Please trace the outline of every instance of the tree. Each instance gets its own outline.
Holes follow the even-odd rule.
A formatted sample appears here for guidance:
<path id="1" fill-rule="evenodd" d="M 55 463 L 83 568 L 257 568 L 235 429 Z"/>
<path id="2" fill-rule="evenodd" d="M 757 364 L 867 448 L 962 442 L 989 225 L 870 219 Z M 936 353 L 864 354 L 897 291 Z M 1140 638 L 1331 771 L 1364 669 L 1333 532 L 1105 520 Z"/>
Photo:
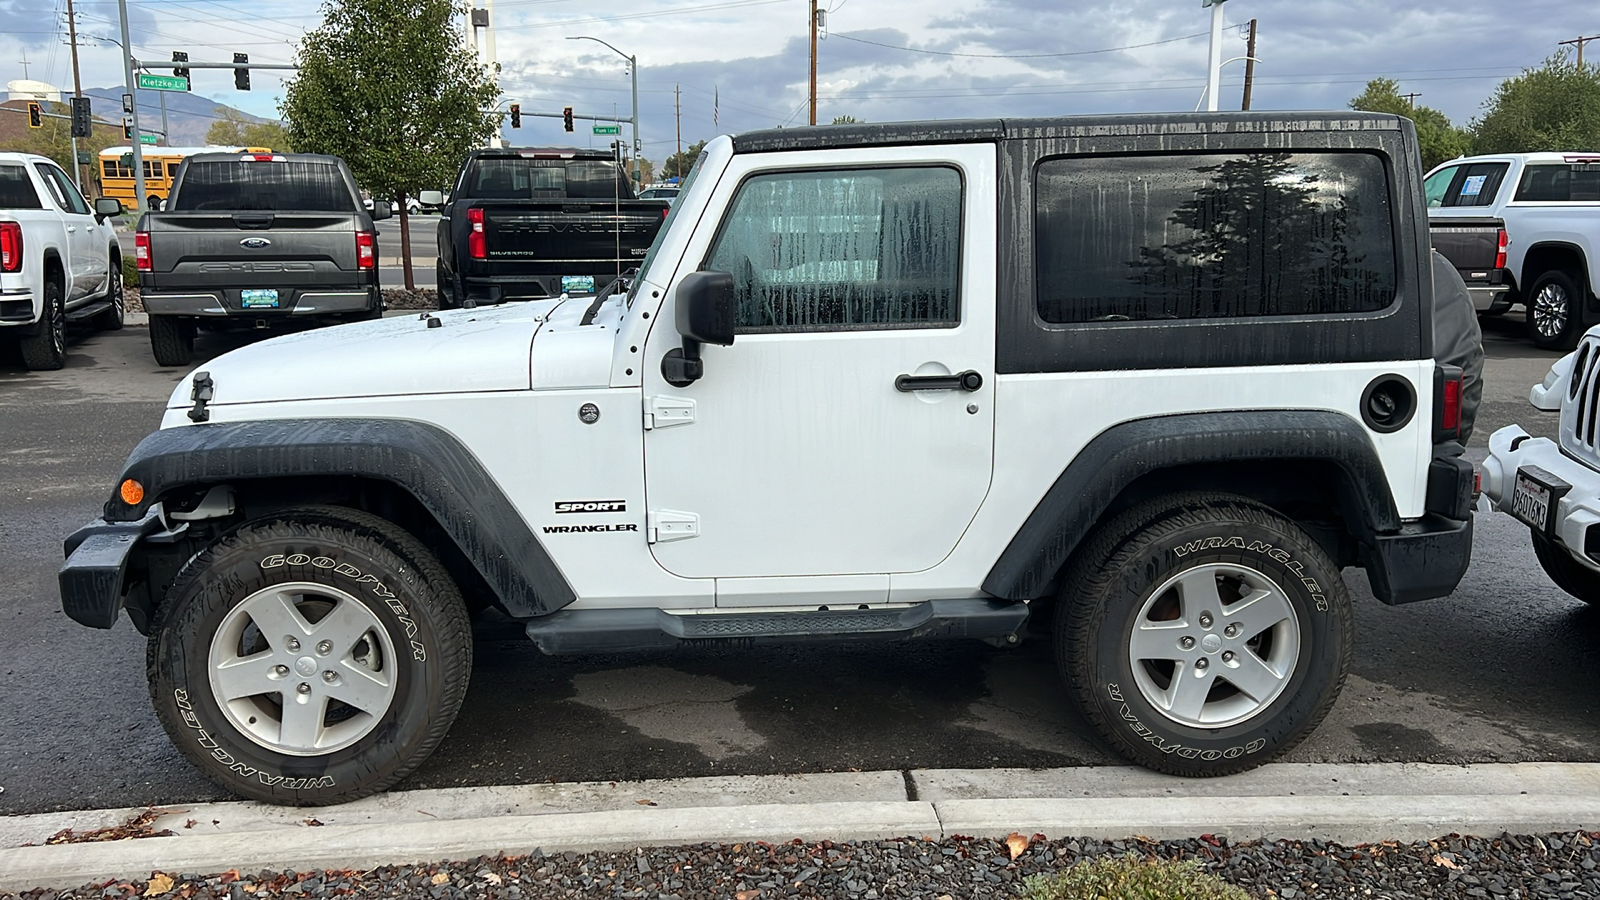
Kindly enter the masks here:
<path id="1" fill-rule="evenodd" d="M 1600 151 L 1600 66 L 1588 63 L 1581 68 L 1564 52 L 1550 57 L 1538 69 L 1530 69 L 1501 83 L 1491 98 L 1485 102 L 1483 115 L 1474 123 L 1474 148 L 1476 153 L 1497 153 L 1575 150 Z"/>
<path id="2" fill-rule="evenodd" d="M 660 176 L 666 180 L 675 177 L 682 179 L 688 173 L 706 145 L 706 141 L 702 140 L 689 146 L 686 150 L 672 155 L 662 164 Z"/>
<path id="3" fill-rule="evenodd" d="M 229 107 L 219 106 L 214 109 L 216 119 L 206 133 L 206 144 L 218 146 L 264 147 L 279 151 L 293 151 L 286 129 L 278 122 L 252 122 L 239 111 Z"/>
<path id="4" fill-rule="evenodd" d="M 495 76 L 486 72 L 474 49 L 468 46 L 450 0 L 325 0 L 322 26 L 306 35 L 298 48 L 299 71 L 286 86 L 281 110 L 288 124 L 288 138 L 297 151 L 333 154 L 345 159 L 358 183 L 380 198 L 398 201 L 405 286 L 414 289 L 406 197 L 450 184 L 464 155 L 498 131 L 501 114 L 495 109 L 500 93 Z"/>
<path id="5" fill-rule="evenodd" d="M 646 185 L 654 182 L 654 163 L 650 160 L 641 156 L 637 159 L 640 175 L 640 185 Z"/>
<path id="6" fill-rule="evenodd" d="M 850 115 L 841 115 L 835 117 L 830 124 L 833 125 L 856 124 L 862 124 L 862 121 Z"/>
<path id="7" fill-rule="evenodd" d="M 1399 93 L 1397 81 L 1385 78 L 1377 78 L 1368 82 L 1363 92 L 1350 101 L 1350 108 L 1359 110 L 1395 114 L 1411 119 L 1415 123 L 1424 170 L 1431 169 L 1441 163 L 1466 154 L 1470 150 L 1471 136 L 1466 130 L 1454 126 L 1442 112 L 1427 106 L 1415 106 Z"/>

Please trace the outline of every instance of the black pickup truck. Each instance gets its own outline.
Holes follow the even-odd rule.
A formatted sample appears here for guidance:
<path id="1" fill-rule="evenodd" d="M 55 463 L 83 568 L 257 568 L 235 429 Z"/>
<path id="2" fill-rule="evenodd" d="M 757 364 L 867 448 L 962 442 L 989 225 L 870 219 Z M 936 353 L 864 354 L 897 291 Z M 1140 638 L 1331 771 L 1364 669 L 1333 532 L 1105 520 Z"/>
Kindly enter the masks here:
<path id="1" fill-rule="evenodd" d="M 180 167 L 165 210 L 143 214 L 136 231 L 136 255 L 143 303 L 148 315 L 153 355 L 161 366 L 183 366 L 191 361 L 196 329 L 266 329 L 372 318 L 383 314 L 377 267 L 377 235 L 374 221 L 392 214 L 387 201 L 375 201 L 372 213 L 364 212 L 354 180 L 342 159 L 321 154 L 215 153 L 190 156 Z"/>
<path id="2" fill-rule="evenodd" d="M 671 207 L 665 199 L 639 200 L 611 152 L 548 147 L 544 149 L 486 149 L 472 152 L 462 165 L 448 204 L 433 191 L 421 192 L 421 203 L 441 201 L 443 217 L 438 229 L 437 285 L 440 307 L 554 296 L 566 291 L 587 292 L 640 263 Z"/>

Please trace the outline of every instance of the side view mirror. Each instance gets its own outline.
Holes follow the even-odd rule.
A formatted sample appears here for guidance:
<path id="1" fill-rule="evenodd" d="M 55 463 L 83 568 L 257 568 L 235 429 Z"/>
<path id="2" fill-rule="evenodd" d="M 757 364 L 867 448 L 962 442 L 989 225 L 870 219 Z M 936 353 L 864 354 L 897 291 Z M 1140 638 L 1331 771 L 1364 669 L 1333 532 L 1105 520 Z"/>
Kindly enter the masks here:
<path id="1" fill-rule="evenodd" d="M 435 190 L 424 190 L 419 192 L 418 197 L 419 203 L 424 206 L 439 206 L 443 205 L 445 201 L 443 192 Z"/>
<path id="2" fill-rule="evenodd" d="M 371 216 L 375 221 L 390 218 L 393 214 L 393 210 L 390 202 L 382 200 L 374 200 L 372 208 Z"/>
<path id="3" fill-rule="evenodd" d="M 664 380 L 676 387 L 686 387 L 703 376 L 703 362 L 699 354 L 701 344 L 730 345 L 734 342 L 736 296 L 732 274 L 723 272 L 703 271 L 689 274 L 679 282 L 676 292 L 675 325 L 683 340 L 682 348 L 671 351 L 662 359 L 662 372 Z"/>
<path id="4" fill-rule="evenodd" d="M 94 200 L 93 209 L 95 216 L 102 222 L 109 218 L 120 215 L 124 211 L 121 202 L 115 198 L 101 197 Z"/>

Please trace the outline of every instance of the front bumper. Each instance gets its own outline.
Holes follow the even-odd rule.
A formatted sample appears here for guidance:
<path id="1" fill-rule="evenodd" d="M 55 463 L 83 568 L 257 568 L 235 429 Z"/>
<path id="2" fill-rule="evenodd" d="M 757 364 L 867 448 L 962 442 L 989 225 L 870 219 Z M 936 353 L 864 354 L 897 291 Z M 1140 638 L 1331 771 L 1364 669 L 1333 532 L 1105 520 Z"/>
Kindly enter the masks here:
<path id="1" fill-rule="evenodd" d="M 39 316 L 34 291 L 28 288 L 9 290 L 0 290 L 0 327 L 30 326 L 36 323 Z"/>
<path id="2" fill-rule="evenodd" d="M 1489 441 L 1489 455 L 1482 465 L 1483 492 L 1494 508 L 1508 515 L 1518 468 L 1535 465 L 1573 486 L 1556 503 L 1552 533 L 1546 535 L 1563 547 L 1574 560 L 1590 569 L 1600 572 L 1600 473 L 1562 452 L 1558 444 L 1546 438 L 1532 437 L 1519 426 L 1511 425 L 1494 432 Z"/>
<path id="3" fill-rule="evenodd" d="M 73 620 L 90 627 L 111 628 L 123 606 L 129 563 L 136 546 L 146 537 L 164 529 L 159 509 L 153 508 L 141 519 L 134 522 L 108 522 L 103 519 L 96 519 L 73 533 L 64 542 L 65 563 L 58 574 L 63 611 Z"/>

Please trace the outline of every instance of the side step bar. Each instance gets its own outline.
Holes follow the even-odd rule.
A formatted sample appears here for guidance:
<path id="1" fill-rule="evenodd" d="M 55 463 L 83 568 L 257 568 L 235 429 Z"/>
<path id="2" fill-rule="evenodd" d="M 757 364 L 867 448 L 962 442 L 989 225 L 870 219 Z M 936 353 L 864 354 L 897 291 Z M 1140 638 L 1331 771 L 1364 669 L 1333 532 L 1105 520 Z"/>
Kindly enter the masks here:
<path id="1" fill-rule="evenodd" d="M 762 644 L 836 640 L 899 640 L 979 637 L 1002 645 L 1015 643 L 1029 613 L 1027 603 L 985 599 L 927 601 L 898 609 L 797 609 L 792 612 L 677 614 L 647 608 L 562 610 L 526 623 L 526 635 L 547 655 L 610 653 L 667 649 L 689 646 L 751 646 Z"/>

